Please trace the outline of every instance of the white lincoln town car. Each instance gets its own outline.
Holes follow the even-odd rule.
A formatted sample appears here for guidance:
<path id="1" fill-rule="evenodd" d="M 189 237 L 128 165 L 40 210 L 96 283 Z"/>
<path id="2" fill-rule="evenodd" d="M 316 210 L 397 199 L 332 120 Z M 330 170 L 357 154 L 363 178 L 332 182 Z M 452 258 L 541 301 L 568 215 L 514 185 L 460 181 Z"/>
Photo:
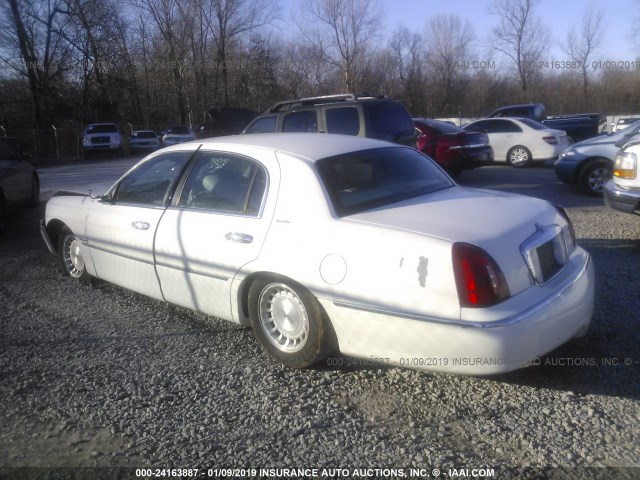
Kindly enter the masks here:
<path id="1" fill-rule="evenodd" d="M 48 201 L 41 229 L 49 249 L 59 257 L 62 270 L 73 278 L 84 280 L 97 278 L 152 297 L 251 327 L 263 348 L 280 362 L 295 367 L 307 367 L 335 352 L 388 365 L 473 375 L 506 372 L 534 363 L 538 357 L 587 331 L 592 316 L 594 295 L 594 270 L 589 254 L 576 244 L 571 222 L 562 208 L 534 198 L 460 187 L 439 167 L 416 149 L 375 140 L 348 136 L 297 133 L 220 137 L 181 144 L 152 153 L 121 177 L 103 196 L 61 191 Z"/>

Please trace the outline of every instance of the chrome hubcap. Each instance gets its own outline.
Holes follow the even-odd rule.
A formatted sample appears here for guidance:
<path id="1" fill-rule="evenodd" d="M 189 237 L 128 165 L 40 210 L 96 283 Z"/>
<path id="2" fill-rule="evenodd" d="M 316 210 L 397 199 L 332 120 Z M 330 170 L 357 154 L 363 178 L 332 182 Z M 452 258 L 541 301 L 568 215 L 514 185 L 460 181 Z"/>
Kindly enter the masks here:
<path id="1" fill-rule="evenodd" d="M 77 239 L 72 235 L 68 235 L 65 239 L 63 247 L 64 263 L 67 271 L 72 278 L 80 278 L 84 271 L 84 261 L 81 254 L 80 245 Z"/>
<path id="2" fill-rule="evenodd" d="M 595 192 L 599 193 L 603 191 L 604 185 L 612 178 L 612 174 L 610 170 L 603 167 L 601 167 L 594 170 L 591 173 L 588 178 L 588 182 L 589 188 Z"/>
<path id="3" fill-rule="evenodd" d="M 297 352 L 305 346 L 309 333 L 309 320 L 307 312 L 301 300 L 293 290 L 286 285 L 278 283 L 266 286 L 260 294 L 258 307 L 261 326 L 268 339 L 278 350 L 288 353 Z"/>
<path id="4" fill-rule="evenodd" d="M 516 149 L 512 151 L 510 158 L 512 164 L 515 165 L 520 165 L 526 163 L 528 160 L 528 154 L 525 150 L 521 149 Z"/>

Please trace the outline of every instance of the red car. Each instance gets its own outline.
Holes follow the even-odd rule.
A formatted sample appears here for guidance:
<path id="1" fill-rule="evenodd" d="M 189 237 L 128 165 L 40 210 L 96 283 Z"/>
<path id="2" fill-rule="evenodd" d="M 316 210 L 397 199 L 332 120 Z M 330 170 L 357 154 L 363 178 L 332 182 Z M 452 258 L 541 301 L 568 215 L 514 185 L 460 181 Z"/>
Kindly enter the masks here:
<path id="1" fill-rule="evenodd" d="M 417 140 L 418 149 L 433 159 L 452 175 L 457 175 L 465 170 L 492 164 L 493 160 L 493 151 L 490 145 L 488 136 L 482 132 L 468 132 L 450 123 L 441 121 L 421 118 L 413 118 L 414 125 L 421 133 Z"/>

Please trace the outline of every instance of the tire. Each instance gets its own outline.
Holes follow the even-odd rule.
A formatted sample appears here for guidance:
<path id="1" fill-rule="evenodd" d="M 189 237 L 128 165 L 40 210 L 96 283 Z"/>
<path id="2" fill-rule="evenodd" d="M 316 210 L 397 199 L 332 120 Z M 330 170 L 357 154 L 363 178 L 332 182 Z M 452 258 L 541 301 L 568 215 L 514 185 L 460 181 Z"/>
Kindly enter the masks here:
<path id="1" fill-rule="evenodd" d="M 583 192 L 589 196 L 596 197 L 603 196 L 604 184 L 613 178 L 612 165 L 605 161 L 593 161 L 584 167 L 581 173 L 579 183 Z"/>
<path id="2" fill-rule="evenodd" d="M 522 146 L 515 146 L 510 149 L 507 156 L 507 163 L 517 168 L 521 168 L 526 167 L 530 165 L 532 161 L 532 156 L 530 152 L 526 147 Z"/>
<path id="3" fill-rule="evenodd" d="M 80 251 L 80 242 L 68 227 L 64 226 L 60 232 L 58 239 L 58 251 L 61 270 L 63 274 L 82 281 L 86 283 L 90 283 L 91 277 L 86 270 L 85 262 Z"/>
<path id="4" fill-rule="evenodd" d="M 39 205 L 40 199 L 40 184 L 38 176 L 34 173 L 32 179 L 30 199 L 29 198 L 28 206 L 33 208 Z"/>
<path id="5" fill-rule="evenodd" d="M 305 368 L 325 358 L 329 336 L 320 305 L 310 292 L 295 282 L 267 277 L 258 279 L 251 285 L 248 296 L 249 315 L 254 334 L 266 352 L 281 363 L 294 368 Z"/>

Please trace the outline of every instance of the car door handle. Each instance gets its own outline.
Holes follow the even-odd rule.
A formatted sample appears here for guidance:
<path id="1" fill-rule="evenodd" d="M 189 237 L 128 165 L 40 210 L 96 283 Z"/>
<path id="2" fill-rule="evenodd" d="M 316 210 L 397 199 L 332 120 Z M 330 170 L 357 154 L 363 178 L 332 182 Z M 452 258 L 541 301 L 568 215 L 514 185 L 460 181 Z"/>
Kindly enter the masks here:
<path id="1" fill-rule="evenodd" d="M 131 223 L 132 228 L 139 230 L 147 230 L 150 228 L 150 224 L 148 222 L 142 221 L 135 221 Z"/>
<path id="2" fill-rule="evenodd" d="M 236 232 L 230 232 L 225 235 L 226 239 L 233 242 L 247 244 L 252 242 L 254 238 L 250 235 L 245 234 Z"/>

